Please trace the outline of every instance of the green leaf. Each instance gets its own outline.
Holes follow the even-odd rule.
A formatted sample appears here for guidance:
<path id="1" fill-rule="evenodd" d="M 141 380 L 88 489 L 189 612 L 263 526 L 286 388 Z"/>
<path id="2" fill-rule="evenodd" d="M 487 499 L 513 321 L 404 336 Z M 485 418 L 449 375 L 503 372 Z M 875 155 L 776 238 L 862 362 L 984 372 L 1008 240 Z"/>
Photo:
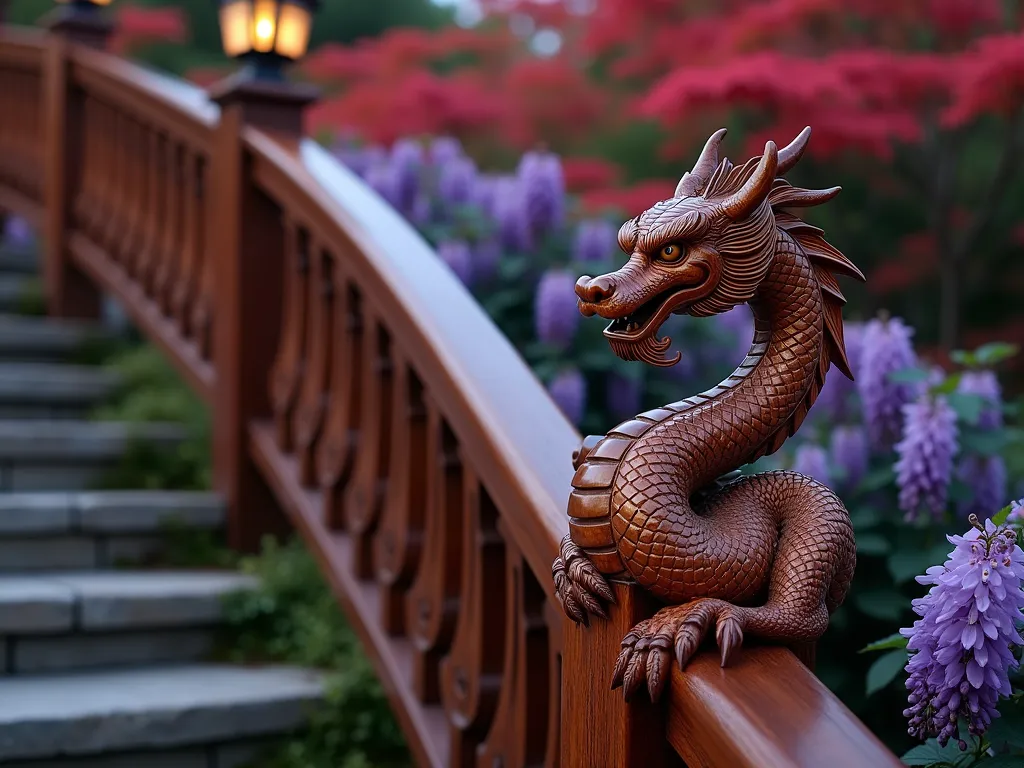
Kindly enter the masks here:
<path id="1" fill-rule="evenodd" d="M 987 401 L 979 395 L 961 392 L 953 392 L 947 395 L 947 401 L 960 419 L 969 424 L 976 425 L 987 403 Z"/>
<path id="2" fill-rule="evenodd" d="M 864 505 L 850 510 L 851 521 L 854 525 L 855 531 L 860 531 L 874 526 L 881 522 L 881 515 L 877 507 Z"/>
<path id="3" fill-rule="evenodd" d="M 950 353 L 951 360 L 956 364 L 971 367 L 976 366 L 976 357 L 974 353 L 962 350 L 955 350 Z"/>
<path id="4" fill-rule="evenodd" d="M 967 453 L 973 453 L 985 456 L 1000 455 L 1008 443 L 1008 435 L 1005 430 L 978 431 L 976 430 L 971 432 L 965 431 L 961 438 L 961 448 Z"/>
<path id="5" fill-rule="evenodd" d="M 974 354 L 978 364 L 984 366 L 993 366 L 1015 356 L 1019 351 L 1018 345 L 1005 342 L 991 342 L 977 349 Z"/>
<path id="6" fill-rule="evenodd" d="M 866 689 L 866 695 L 870 696 L 889 685 L 904 668 L 907 664 L 908 654 L 905 649 L 897 649 L 889 652 L 876 659 L 867 672 Z"/>
<path id="7" fill-rule="evenodd" d="M 863 493 L 877 490 L 895 482 L 895 473 L 891 465 L 887 465 L 871 472 L 866 475 L 857 486 L 857 491 Z"/>
<path id="8" fill-rule="evenodd" d="M 904 614 L 909 610 L 909 601 L 898 591 L 891 589 L 877 589 L 858 593 L 854 598 L 854 603 L 861 612 L 876 619 L 892 622 L 899 621 Z"/>
<path id="9" fill-rule="evenodd" d="M 1024 755 L 1011 755 L 1005 754 L 996 756 L 983 760 L 978 764 L 983 768 L 1024 768 Z"/>
<path id="10" fill-rule="evenodd" d="M 919 368 L 908 368 L 888 373 L 888 380 L 894 383 L 917 383 L 926 381 L 932 376 L 928 370 Z"/>
<path id="11" fill-rule="evenodd" d="M 856 536 L 857 553 L 871 556 L 886 555 L 890 550 L 890 543 L 883 535 L 876 533 L 864 533 Z"/>
<path id="12" fill-rule="evenodd" d="M 874 652 L 874 651 L 898 649 L 906 649 L 908 639 L 897 632 L 887 637 L 869 644 L 857 652 L 859 653 Z"/>
<path id="13" fill-rule="evenodd" d="M 951 741 L 944 747 L 940 747 L 935 739 L 930 739 L 926 742 L 912 749 L 903 755 L 901 759 L 903 763 L 909 766 L 926 766 L 930 768 L 944 768 L 951 765 L 962 755 L 955 740 Z"/>
<path id="14" fill-rule="evenodd" d="M 904 583 L 924 573 L 929 567 L 938 563 L 944 562 L 947 546 L 943 544 L 943 551 L 936 556 L 936 549 L 918 550 L 904 550 L 893 553 L 887 560 L 888 569 L 896 584 Z"/>
<path id="15" fill-rule="evenodd" d="M 992 518 L 992 522 L 996 525 L 1001 525 L 1005 524 L 1012 509 L 1012 505 L 1007 505 L 996 513 Z"/>
<path id="16" fill-rule="evenodd" d="M 1005 744 L 1014 748 L 1024 749 L 1024 701 L 1019 700 L 1013 701 L 1004 701 L 999 708 L 1000 717 L 992 722 L 988 735 L 992 744 L 997 745 Z"/>

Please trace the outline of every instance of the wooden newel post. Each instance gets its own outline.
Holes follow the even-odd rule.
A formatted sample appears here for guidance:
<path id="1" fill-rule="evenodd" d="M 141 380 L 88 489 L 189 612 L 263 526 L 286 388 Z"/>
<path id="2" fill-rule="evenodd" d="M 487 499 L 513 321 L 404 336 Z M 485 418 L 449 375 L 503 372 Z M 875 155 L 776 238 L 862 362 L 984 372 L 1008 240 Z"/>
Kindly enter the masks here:
<path id="1" fill-rule="evenodd" d="M 75 194 L 79 191 L 83 146 L 83 95 L 70 80 L 70 53 L 75 45 L 103 49 L 114 27 L 97 9 L 83 12 L 78 6 L 63 6 L 44 20 L 51 34 L 45 61 L 43 111 L 42 120 L 46 146 L 44 188 L 43 271 L 44 289 L 50 314 L 60 317 L 95 318 L 101 312 L 101 295 L 95 285 L 70 260 L 67 241 L 73 224 L 71 216 Z"/>
<path id="2" fill-rule="evenodd" d="M 629 703 L 624 702 L 621 689 L 611 690 L 611 677 L 620 649 L 621 640 L 638 621 L 648 618 L 657 610 L 657 602 L 636 585 L 611 582 L 617 603 L 609 608 L 609 619 L 592 618 L 589 627 L 582 627 L 566 618 L 563 628 L 561 727 L 561 767 L 600 766 L 607 768 L 682 768 L 682 761 L 668 743 L 666 734 L 667 702 L 652 704 L 643 691 Z"/>
<path id="3" fill-rule="evenodd" d="M 211 160 L 211 189 L 208 218 L 214 265 L 215 308 L 213 350 L 217 380 L 214 407 L 214 468 L 216 489 L 226 496 L 229 513 L 228 526 L 230 547 L 243 551 L 255 551 L 263 535 L 287 532 L 286 519 L 253 463 L 249 448 L 249 424 L 255 419 L 271 418 L 267 381 L 276 351 L 281 322 L 284 263 L 284 229 L 278 206 L 251 181 L 250 158 L 246 150 L 243 135 L 247 125 L 265 131 L 291 151 L 296 151 L 301 137 L 301 112 L 314 99 L 310 91 L 282 83 L 267 84 L 232 78 L 210 93 L 222 109 Z"/>

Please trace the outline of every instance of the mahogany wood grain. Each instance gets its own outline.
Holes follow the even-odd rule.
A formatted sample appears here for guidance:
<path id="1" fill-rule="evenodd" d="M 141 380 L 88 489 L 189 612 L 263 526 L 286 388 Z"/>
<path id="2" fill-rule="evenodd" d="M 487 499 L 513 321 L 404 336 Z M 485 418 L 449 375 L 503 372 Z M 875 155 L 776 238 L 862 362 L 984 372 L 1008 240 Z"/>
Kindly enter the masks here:
<path id="1" fill-rule="evenodd" d="M 671 680 L 668 739 L 690 768 L 820 768 L 895 768 L 903 764 L 825 687 L 789 650 L 779 647 L 753 647 L 745 649 L 727 669 L 722 669 L 715 653 L 704 653 L 691 662 L 684 673 L 674 666 Z"/>
<path id="2" fill-rule="evenodd" d="M 305 301 L 309 271 L 308 233 L 298 225 L 294 219 L 286 213 L 284 222 L 285 250 L 285 265 L 283 289 L 284 303 L 281 336 L 269 383 L 279 446 L 287 453 L 293 450 L 293 421 L 294 409 L 305 365 L 307 305 Z"/>

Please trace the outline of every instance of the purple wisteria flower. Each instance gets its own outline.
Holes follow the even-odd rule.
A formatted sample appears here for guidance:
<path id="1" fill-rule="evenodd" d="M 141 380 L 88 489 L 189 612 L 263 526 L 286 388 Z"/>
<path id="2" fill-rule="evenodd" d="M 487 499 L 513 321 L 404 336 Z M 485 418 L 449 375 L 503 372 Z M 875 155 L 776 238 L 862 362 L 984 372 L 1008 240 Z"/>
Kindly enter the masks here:
<path id="1" fill-rule="evenodd" d="M 482 173 L 477 175 L 474 181 L 471 199 L 471 203 L 479 208 L 489 218 L 495 218 L 495 202 L 497 195 L 500 177 Z"/>
<path id="2" fill-rule="evenodd" d="M 845 489 L 854 488 L 863 478 L 867 472 L 869 464 L 869 447 L 866 433 L 863 427 L 857 426 L 839 426 L 832 433 L 830 443 L 830 453 L 832 464 L 842 470 L 843 476 L 841 485 Z"/>
<path id="3" fill-rule="evenodd" d="M 471 158 L 460 156 L 451 159 L 441 165 L 438 178 L 438 195 L 446 207 L 450 208 L 467 204 L 472 201 L 474 192 L 477 173 L 477 167 Z"/>
<path id="4" fill-rule="evenodd" d="M 920 383 L 890 381 L 890 374 L 913 367 L 918 363 L 911 341 L 913 330 L 897 317 L 888 320 L 874 319 L 865 324 L 861 345 L 863 350 L 870 350 L 871 354 L 862 354 L 857 375 L 857 389 L 861 400 L 864 418 L 873 447 L 886 450 L 900 437 L 903 418 L 903 406 L 917 398 L 922 388 Z"/>
<path id="5" fill-rule="evenodd" d="M 473 277 L 472 253 L 468 244 L 461 240 L 449 240 L 438 243 L 437 254 L 457 276 L 464 285 L 470 285 Z"/>
<path id="6" fill-rule="evenodd" d="M 1011 504 L 1011 508 L 1006 521 L 1015 525 L 1024 525 L 1024 499 L 1012 501 Z"/>
<path id="7" fill-rule="evenodd" d="M 749 306 L 745 304 L 740 304 L 721 314 L 715 316 L 715 320 L 722 331 L 733 340 L 732 347 L 726 347 L 725 352 L 728 356 L 726 362 L 737 365 L 745 359 L 752 343 L 754 328 L 753 314 Z"/>
<path id="8" fill-rule="evenodd" d="M 813 409 L 815 416 L 827 419 L 834 423 L 852 421 L 857 415 L 857 407 L 855 402 L 856 384 L 834 367 L 827 373 L 825 382 L 815 402 Z M 859 323 L 848 323 L 844 330 L 844 340 L 848 361 L 855 378 L 859 378 L 859 368 L 861 361 L 861 348 L 864 325 Z"/>
<path id="9" fill-rule="evenodd" d="M 901 634 L 908 638 L 908 649 L 912 654 L 906 666 L 909 707 L 903 712 L 909 721 L 908 734 L 923 739 L 934 735 L 942 747 L 958 734 L 958 720 L 964 719 L 972 736 L 984 733 L 998 713 L 996 707 L 1000 698 L 1012 693 L 1008 673 L 1019 665 L 1010 648 L 1024 643 L 1015 625 L 1023 621 L 1024 593 L 1020 587 L 1024 574 L 1024 552 L 1016 543 L 1016 532 L 1005 526 L 996 526 L 989 519 L 982 528 L 976 516 L 971 516 L 972 529 L 963 536 L 946 537 L 955 546 L 944 565 L 931 567 L 916 581 L 932 587 L 927 594 L 911 603 L 918 618 L 912 628 L 901 629 Z M 961 751 L 968 746 L 960 740 Z"/>
<path id="10" fill-rule="evenodd" d="M 550 395 L 569 420 L 577 426 L 582 419 L 586 405 L 586 381 L 582 373 L 576 368 L 565 370 L 559 374 L 549 383 L 547 388 Z"/>
<path id="11" fill-rule="evenodd" d="M 957 478 L 971 490 L 971 498 L 960 502 L 957 507 L 961 515 L 965 518 L 972 514 L 981 515 L 1001 507 L 1007 495 L 1008 477 L 1007 468 L 1004 460 L 1000 455 L 984 456 L 971 454 L 961 457 L 957 467 Z"/>
<path id="12" fill-rule="evenodd" d="M 34 242 L 34 234 L 30 225 L 27 220 L 19 216 L 11 215 L 4 221 L 3 241 L 8 245 L 14 247 L 23 248 L 31 246 Z"/>
<path id="13" fill-rule="evenodd" d="M 571 273 L 561 270 L 550 270 L 543 274 L 538 284 L 535 299 L 535 327 L 538 338 L 543 342 L 564 351 L 569 347 L 576 333 L 581 316 L 578 307 L 578 299 L 575 292 L 575 279 Z"/>
<path id="14" fill-rule="evenodd" d="M 392 165 L 388 162 L 380 162 L 368 168 L 365 173 L 364 179 L 367 184 L 382 197 L 393 206 L 397 207 L 398 203 L 396 177 Z"/>
<path id="15" fill-rule="evenodd" d="M 395 195 L 396 207 L 403 211 L 410 210 L 420 190 L 420 176 L 424 160 L 422 147 L 417 141 L 410 139 L 400 139 L 391 147 L 390 162 L 394 173 Z"/>
<path id="16" fill-rule="evenodd" d="M 640 378 L 629 377 L 616 373 L 611 373 L 606 380 L 606 406 L 612 418 L 617 419 L 631 418 L 641 410 L 643 391 L 643 382 Z"/>
<path id="17" fill-rule="evenodd" d="M 517 171 L 517 176 L 521 183 L 524 197 L 524 205 L 531 235 L 541 237 L 560 226 L 564 218 L 566 199 L 564 176 L 560 159 L 555 154 L 544 152 L 527 152 L 522 156 Z"/>
<path id="18" fill-rule="evenodd" d="M 426 194 L 418 194 L 413 203 L 409 215 L 410 221 L 419 227 L 423 227 L 431 222 L 433 215 L 431 200 Z"/>
<path id="19" fill-rule="evenodd" d="M 494 277 L 497 273 L 502 254 L 500 243 L 496 239 L 488 238 L 477 243 L 473 249 L 474 279 L 488 280 Z"/>
<path id="20" fill-rule="evenodd" d="M 831 486 L 831 473 L 828 461 L 828 456 L 824 448 L 812 443 L 804 443 L 798 447 L 795 453 L 791 469 L 795 472 L 814 479 L 827 486 Z"/>
<path id="21" fill-rule="evenodd" d="M 441 166 L 451 161 L 464 155 L 462 144 L 457 138 L 449 136 L 442 136 L 434 139 L 431 143 L 429 149 L 430 160 L 434 165 Z"/>
<path id="22" fill-rule="evenodd" d="M 924 394 L 917 401 L 904 405 L 904 436 L 896 446 L 898 458 L 895 465 L 897 485 L 899 489 L 899 506 L 908 521 L 915 519 L 922 509 L 937 519 L 945 509 L 953 471 L 953 459 L 958 449 L 958 432 L 955 413 L 944 397 Z"/>
<path id="23" fill-rule="evenodd" d="M 598 264 L 605 264 L 611 261 L 613 255 L 617 249 L 617 231 L 612 223 L 604 219 L 589 219 L 580 222 L 577 227 L 574 238 L 572 252 L 574 261 Z"/>
<path id="24" fill-rule="evenodd" d="M 386 162 L 388 155 L 385 149 L 377 145 L 372 145 L 364 147 L 358 147 L 346 142 L 342 142 L 333 149 L 332 153 L 337 160 L 361 177 L 365 177 L 370 168 Z"/>
<path id="25" fill-rule="evenodd" d="M 990 370 L 969 370 L 962 373 L 957 389 L 962 393 L 978 396 L 985 402 L 979 417 L 978 426 L 984 430 L 998 429 L 1003 425 L 1002 402 L 1002 391 L 998 380 L 994 372 Z"/>
<path id="26" fill-rule="evenodd" d="M 509 177 L 498 178 L 494 185 L 494 197 L 492 205 L 493 217 L 497 225 L 499 239 L 503 247 L 510 252 L 519 252 L 529 250 L 531 243 L 530 227 L 526 212 L 524 191 L 517 179 Z"/>

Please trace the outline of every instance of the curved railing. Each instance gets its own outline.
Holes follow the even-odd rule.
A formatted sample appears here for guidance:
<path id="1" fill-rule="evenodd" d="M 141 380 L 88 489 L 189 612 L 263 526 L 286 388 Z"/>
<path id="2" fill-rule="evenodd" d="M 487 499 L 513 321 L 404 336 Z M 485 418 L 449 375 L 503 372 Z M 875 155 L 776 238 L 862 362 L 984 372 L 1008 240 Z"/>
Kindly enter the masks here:
<path id="1" fill-rule="evenodd" d="M 231 542 L 244 549 L 279 527 L 281 509 L 304 537 L 373 660 L 419 765 L 601 767 L 678 765 L 732 767 L 896 765 L 895 759 L 787 650 L 751 647 L 726 671 L 705 654 L 674 676 L 667 705 L 625 704 L 607 685 L 621 636 L 654 608 L 636 588 L 618 584 L 612 619 L 583 630 L 565 622 L 551 592 L 550 564 L 567 529 L 565 507 L 579 438 L 510 344 L 428 246 L 391 208 L 314 143 L 247 126 L 238 107 L 217 108 L 201 91 L 110 57 L 26 32 L 6 31 L 0 41 L 0 205 L 43 225 L 46 287 L 52 313 L 83 316 L 97 311 L 100 290 L 114 295 L 213 408 L 216 485 L 229 501 Z"/>

